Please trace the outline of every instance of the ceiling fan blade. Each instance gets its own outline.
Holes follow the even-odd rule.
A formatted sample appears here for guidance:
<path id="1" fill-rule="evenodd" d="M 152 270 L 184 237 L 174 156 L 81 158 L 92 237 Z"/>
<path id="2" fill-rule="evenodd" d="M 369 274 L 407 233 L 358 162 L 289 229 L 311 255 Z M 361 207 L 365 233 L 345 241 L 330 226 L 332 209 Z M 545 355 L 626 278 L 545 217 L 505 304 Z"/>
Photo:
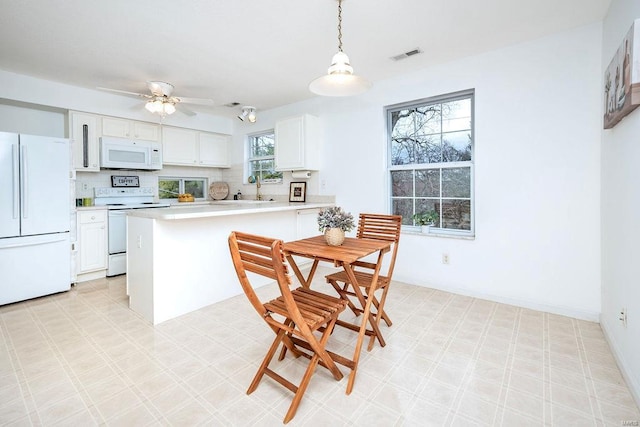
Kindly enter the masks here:
<path id="1" fill-rule="evenodd" d="M 193 116 L 197 115 L 197 113 L 185 107 L 181 104 L 179 105 L 177 105 L 176 108 L 178 110 L 184 114 L 189 116 Z"/>
<path id="2" fill-rule="evenodd" d="M 198 98 L 180 97 L 172 97 L 175 99 L 179 102 L 182 103 L 194 104 L 199 105 L 206 105 L 213 106 L 215 102 L 211 99 Z"/>
<path id="3" fill-rule="evenodd" d="M 123 94 L 136 97 L 147 98 L 151 98 L 151 96 L 150 95 L 132 92 L 115 89 L 101 87 L 97 87 L 98 90 L 100 90 L 117 93 Z"/>

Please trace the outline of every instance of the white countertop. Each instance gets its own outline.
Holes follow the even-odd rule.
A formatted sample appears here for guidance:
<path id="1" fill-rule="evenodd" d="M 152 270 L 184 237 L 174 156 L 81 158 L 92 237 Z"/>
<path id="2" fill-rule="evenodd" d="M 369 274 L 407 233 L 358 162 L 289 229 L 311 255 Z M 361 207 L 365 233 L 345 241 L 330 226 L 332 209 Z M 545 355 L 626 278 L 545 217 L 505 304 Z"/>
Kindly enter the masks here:
<path id="1" fill-rule="evenodd" d="M 203 203 L 183 203 L 166 208 L 136 209 L 127 211 L 127 215 L 131 216 L 161 220 L 176 220 L 201 218 L 259 213 L 321 208 L 329 207 L 335 205 L 332 203 L 298 203 L 266 201 L 232 200 L 224 200 L 215 202 Z"/>

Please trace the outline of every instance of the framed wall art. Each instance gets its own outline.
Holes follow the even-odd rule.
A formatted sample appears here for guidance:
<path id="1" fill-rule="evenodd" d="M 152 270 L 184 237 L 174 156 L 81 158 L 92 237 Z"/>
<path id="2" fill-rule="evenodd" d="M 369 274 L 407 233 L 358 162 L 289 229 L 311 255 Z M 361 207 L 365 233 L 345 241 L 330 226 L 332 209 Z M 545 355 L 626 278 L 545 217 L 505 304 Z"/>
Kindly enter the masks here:
<path id="1" fill-rule="evenodd" d="M 604 100 L 605 104 L 604 121 L 604 129 L 609 129 L 613 127 L 624 117 L 640 105 L 640 19 L 636 19 L 615 54 L 605 72 L 604 81 Z"/>
<path id="2" fill-rule="evenodd" d="M 306 198 L 306 182 L 291 182 L 290 185 L 289 202 L 305 202 Z"/>

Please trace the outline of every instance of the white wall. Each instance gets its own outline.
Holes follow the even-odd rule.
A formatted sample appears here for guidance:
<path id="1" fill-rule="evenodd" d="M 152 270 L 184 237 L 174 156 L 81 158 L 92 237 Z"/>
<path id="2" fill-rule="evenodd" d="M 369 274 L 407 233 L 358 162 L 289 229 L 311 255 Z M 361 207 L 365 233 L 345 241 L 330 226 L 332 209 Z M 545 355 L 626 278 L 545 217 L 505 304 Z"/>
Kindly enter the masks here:
<path id="1" fill-rule="evenodd" d="M 4 103 L 0 99 L 0 131 L 18 133 L 58 137 L 66 137 L 65 121 L 66 111 L 60 109 L 39 107 L 28 104 L 8 101 Z"/>
<path id="2" fill-rule="evenodd" d="M 601 324 L 622 369 L 626 380 L 640 406 L 640 264 L 638 260 L 640 233 L 638 214 L 640 210 L 640 169 L 638 163 L 640 156 L 640 107 L 628 115 L 612 129 L 602 131 L 602 307 Z M 602 75 L 634 20 L 640 17 L 640 2 L 629 0 L 613 0 L 603 26 Z M 627 308 L 628 322 L 626 329 L 618 319 L 622 308 Z"/>
<path id="3" fill-rule="evenodd" d="M 343 99 L 319 98 L 260 113 L 259 126 L 269 128 L 278 118 L 304 113 L 317 114 L 321 119 L 324 131 L 324 166 L 318 176 L 319 194 L 336 194 L 336 202 L 352 213 L 388 211 L 384 106 L 471 88 L 476 90 L 475 192 L 476 198 L 476 239 L 467 240 L 403 234 L 394 278 L 401 281 L 468 294 L 597 321 L 600 310 L 600 151 L 601 27 L 598 23 L 549 37 L 457 61 L 375 84 L 371 91 L 361 96 Z M 450 265 L 442 265 L 441 260 L 444 252 L 450 255 Z M 236 135 L 237 144 L 243 135 Z"/>

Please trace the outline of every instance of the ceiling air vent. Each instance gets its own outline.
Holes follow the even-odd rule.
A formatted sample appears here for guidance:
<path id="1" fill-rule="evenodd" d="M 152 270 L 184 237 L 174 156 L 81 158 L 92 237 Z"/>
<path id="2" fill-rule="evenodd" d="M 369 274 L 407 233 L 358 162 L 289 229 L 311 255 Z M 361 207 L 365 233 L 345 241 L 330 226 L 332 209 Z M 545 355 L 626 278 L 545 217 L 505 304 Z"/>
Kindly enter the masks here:
<path id="1" fill-rule="evenodd" d="M 422 53 L 422 52 L 423 51 L 418 48 L 405 52 L 401 54 L 394 56 L 391 57 L 392 60 L 397 61 Z"/>
<path id="2" fill-rule="evenodd" d="M 231 102 L 223 105 L 230 108 L 234 108 L 240 105 L 242 105 L 238 102 Z"/>

